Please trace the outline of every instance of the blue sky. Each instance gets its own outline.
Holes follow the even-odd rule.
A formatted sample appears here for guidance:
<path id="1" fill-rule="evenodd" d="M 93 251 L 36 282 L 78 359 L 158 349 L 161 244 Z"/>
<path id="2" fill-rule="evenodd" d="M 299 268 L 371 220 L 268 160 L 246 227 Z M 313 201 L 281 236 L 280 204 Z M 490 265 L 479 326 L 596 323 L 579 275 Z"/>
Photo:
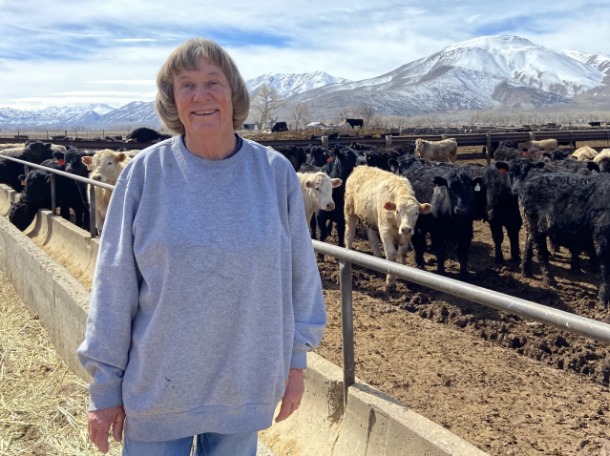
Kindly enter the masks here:
<path id="1" fill-rule="evenodd" d="M 216 40 L 231 53 L 246 80 L 268 73 L 306 73 L 318 70 L 343 78 L 358 80 L 379 76 L 402 65 L 439 51 L 447 45 L 486 35 L 510 34 L 526 38 L 537 44 L 557 50 L 567 49 L 610 55 L 610 7 L 607 0 L 535 2 L 529 0 L 505 2 L 477 1 L 436 1 L 418 2 L 395 0 L 373 2 L 356 0 L 345 1 L 291 0 L 282 2 L 229 0 L 190 1 L 178 0 L 120 0 L 83 1 L 69 0 L 0 0 L 0 107 L 30 108 L 81 103 L 106 103 L 116 108 L 132 101 L 153 101 L 156 90 L 154 82 L 158 70 L 169 53 L 181 42 L 193 36 L 204 36 Z"/>

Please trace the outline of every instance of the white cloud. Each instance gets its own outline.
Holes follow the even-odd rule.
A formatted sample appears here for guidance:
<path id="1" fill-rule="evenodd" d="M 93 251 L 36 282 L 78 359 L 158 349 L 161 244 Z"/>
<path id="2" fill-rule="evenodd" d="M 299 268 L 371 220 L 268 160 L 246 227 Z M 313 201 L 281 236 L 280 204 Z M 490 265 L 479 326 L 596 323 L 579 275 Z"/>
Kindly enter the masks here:
<path id="1" fill-rule="evenodd" d="M 341 1 L 300 0 L 285 2 L 212 0 L 200 3 L 183 0 L 168 2 L 157 0 L 141 1 L 97 0 L 84 3 L 72 0 L 50 3 L 40 0 L 0 1 L 2 13 L 0 51 L 0 107 L 28 101 L 63 104 L 77 100 L 88 101 L 105 99 L 114 106 L 136 100 L 149 101 L 154 98 L 156 73 L 171 50 L 190 36 L 201 35 L 215 39 L 229 50 L 247 80 L 268 73 L 303 73 L 321 70 L 335 76 L 358 80 L 379 76 L 407 63 L 439 51 L 447 45 L 483 35 L 514 34 L 554 49 L 570 49 L 610 55 L 610 9 L 605 1 L 593 0 L 578 2 L 560 0 L 535 6 L 528 0 L 514 0 L 508 9 L 502 2 L 474 1 L 455 2 L 447 0 L 426 3 L 397 0 L 374 2 L 359 0 Z"/>

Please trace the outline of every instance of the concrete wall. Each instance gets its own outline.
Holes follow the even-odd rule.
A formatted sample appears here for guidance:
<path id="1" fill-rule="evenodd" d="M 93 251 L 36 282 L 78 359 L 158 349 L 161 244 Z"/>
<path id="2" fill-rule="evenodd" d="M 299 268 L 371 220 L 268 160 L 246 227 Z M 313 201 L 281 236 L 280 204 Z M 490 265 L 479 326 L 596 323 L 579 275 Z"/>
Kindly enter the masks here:
<path id="1" fill-rule="evenodd" d="M 372 456 L 431 455 L 479 456 L 486 454 L 442 427 L 421 416 L 379 391 L 359 381 L 349 389 L 347 401 L 344 401 L 341 369 L 315 354 L 309 354 L 309 368 L 306 372 L 306 392 L 301 407 L 290 419 L 274 425 L 261 434 L 262 440 L 279 455 L 308 456 Z M 25 232 L 21 232 L 4 217 L 0 217 L 0 264 L 24 302 L 33 313 L 38 314 L 58 353 L 75 373 L 85 379 L 87 375 L 78 362 L 75 351 L 84 338 L 89 292 L 76 278 L 47 254 L 39 245 L 51 250 L 63 251 L 66 258 L 72 259 L 85 278 L 92 274 L 97 253 L 97 241 L 90 239 L 87 232 L 46 211 L 40 211 L 35 221 Z M 0 212 L 14 197 L 6 187 L 0 186 Z"/>

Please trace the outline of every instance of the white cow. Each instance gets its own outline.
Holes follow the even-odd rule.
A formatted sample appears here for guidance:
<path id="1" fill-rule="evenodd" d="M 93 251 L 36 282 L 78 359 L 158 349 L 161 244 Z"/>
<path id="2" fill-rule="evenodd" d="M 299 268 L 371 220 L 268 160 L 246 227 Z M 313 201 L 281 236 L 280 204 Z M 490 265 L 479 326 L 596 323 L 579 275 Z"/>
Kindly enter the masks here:
<path id="1" fill-rule="evenodd" d="M 123 152 L 118 152 L 108 149 L 103 149 L 98 151 L 92 156 L 84 156 L 81 160 L 87 167 L 91 179 L 99 181 L 106 184 L 115 185 L 120 174 L 130 160 L 130 157 Z M 95 187 L 95 205 L 96 227 L 100 235 L 102 230 L 110 199 L 112 194 L 112 190 L 99 187 Z"/>
<path id="2" fill-rule="evenodd" d="M 297 175 L 299 179 L 301 190 L 303 197 L 305 209 L 306 219 L 309 223 L 316 209 L 328 211 L 334 210 L 335 204 L 332 198 L 332 189 L 340 186 L 344 182 L 339 178 L 330 178 L 325 172 L 298 172 Z"/>
<path id="3" fill-rule="evenodd" d="M 552 152 L 558 148 L 558 139 L 544 139 L 542 140 L 532 140 L 520 143 L 518 145 L 519 150 L 528 149 L 528 150 L 533 148 L 541 150 L 545 152 Z"/>
<path id="4" fill-rule="evenodd" d="M 411 243 L 411 238 L 419 215 L 429 213 L 433 207 L 428 203 L 419 203 L 415 197 L 414 191 L 409 181 L 405 178 L 384 170 L 363 165 L 355 168 L 347 179 L 346 184 L 344 209 L 346 224 L 346 248 L 351 249 L 354 240 L 357 220 L 361 221 L 367 228 L 367 234 L 375 256 L 381 257 L 380 242 L 375 226 L 379 232 L 387 260 L 400 262 L 405 265 L 406 255 Z M 386 278 L 386 284 L 388 289 L 395 285 L 395 277 L 389 273 Z"/>
<path id="5" fill-rule="evenodd" d="M 449 162 L 455 162 L 457 154 L 457 141 L 453 138 L 444 139 L 440 141 L 428 141 L 418 137 L 415 142 L 415 153 L 417 157 L 430 161 Z"/>
<path id="6" fill-rule="evenodd" d="M 595 149 L 585 145 L 578 148 L 570 155 L 570 158 L 583 161 L 593 160 L 598 153 Z"/>

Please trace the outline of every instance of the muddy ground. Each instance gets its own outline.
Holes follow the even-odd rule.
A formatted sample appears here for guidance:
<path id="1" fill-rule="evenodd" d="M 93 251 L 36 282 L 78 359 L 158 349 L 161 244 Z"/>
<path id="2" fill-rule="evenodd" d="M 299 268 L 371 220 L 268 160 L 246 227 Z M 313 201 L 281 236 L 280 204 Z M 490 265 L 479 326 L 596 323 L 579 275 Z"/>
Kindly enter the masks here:
<path id="1" fill-rule="evenodd" d="M 354 265 L 354 317 L 356 376 L 397 399 L 405 405 L 493 455 L 610 455 L 610 440 L 608 433 L 610 410 L 608 346 L 540 323 L 531 321 L 399 280 L 396 292 L 386 293 L 384 275 Z M 608 316 L 595 305 L 599 275 L 588 272 L 577 274 L 570 272 L 567 251 L 553 255 L 552 266 L 559 284 L 554 289 L 543 286 L 536 267 L 533 278 L 523 279 L 516 264 L 496 265 L 493 258 L 493 246 L 488 225 L 475 221 L 475 233 L 469 264 L 473 284 L 591 318 L 603 320 Z M 339 271 L 337 260 L 328 257 L 319 263 L 326 295 L 329 324 L 319 354 L 341 366 L 342 355 Z M 447 275 L 457 279 L 457 264 L 453 251 L 449 256 Z M 356 245 L 356 250 L 371 254 L 369 242 L 361 239 Z M 434 257 L 427 254 L 428 270 L 436 270 Z M 508 241 L 504 242 L 504 254 L 509 259 Z M 411 253 L 406 264 L 414 265 Z"/>

